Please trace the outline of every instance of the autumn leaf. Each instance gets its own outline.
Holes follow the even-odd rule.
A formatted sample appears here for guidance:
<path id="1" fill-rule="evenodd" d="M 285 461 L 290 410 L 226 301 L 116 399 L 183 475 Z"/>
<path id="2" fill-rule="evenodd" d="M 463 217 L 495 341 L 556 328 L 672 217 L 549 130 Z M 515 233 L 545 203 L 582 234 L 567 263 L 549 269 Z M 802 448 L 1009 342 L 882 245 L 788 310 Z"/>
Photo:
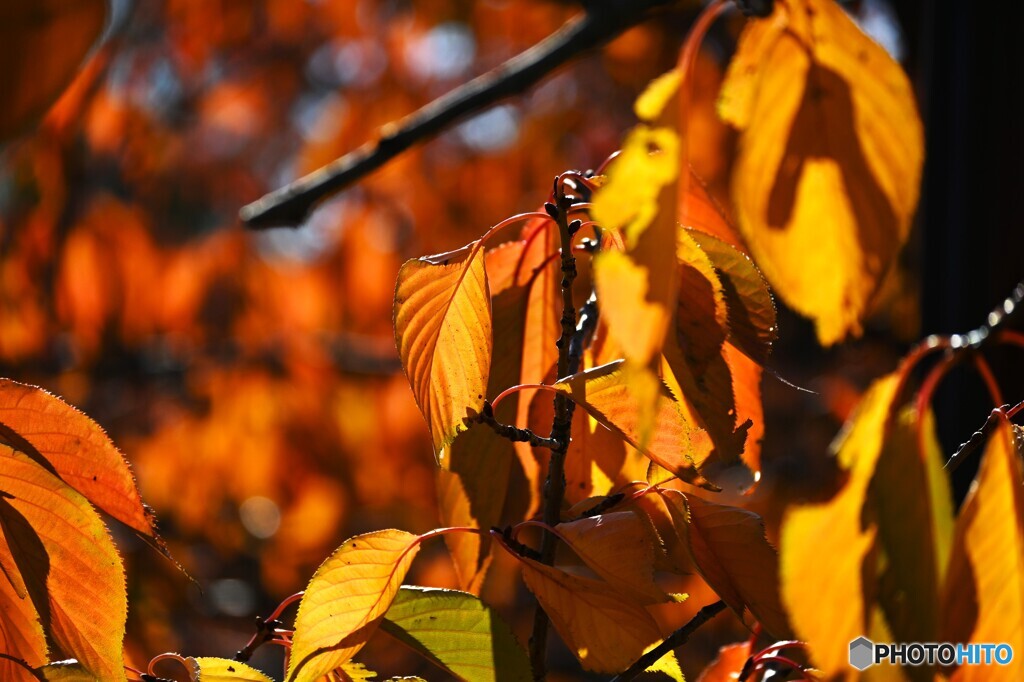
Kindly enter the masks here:
<path id="1" fill-rule="evenodd" d="M 381 623 L 381 629 L 436 663 L 457 677 L 472 682 L 508 682 L 532 680 L 529 659 L 509 628 L 496 613 L 471 594 L 449 590 L 406 586 L 400 589 Z"/>
<path id="2" fill-rule="evenodd" d="M 36 680 L 42 679 L 48 682 L 96 682 L 97 678 L 85 669 L 79 662 L 73 660 L 60 661 L 45 665 L 35 671 L 37 675 L 30 678 Z"/>
<path id="3" fill-rule="evenodd" d="M 246 664 L 228 659 L 210 657 L 186 658 L 185 660 L 193 682 L 273 682 L 268 676 Z"/>
<path id="4" fill-rule="evenodd" d="M 545 610 L 564 642 L 577 657 L 585 669 L 595 672 L 613 673 L 622 671 L 638 659 L 649 646 L 662 638 L 654 619 L 643 607 L 620 595 L 606 583 L 573 575 L 513 553 L 522 562 L 523 580 Z"/>
<path id="5" fill-rule="evenodd" d="M 786 638 L 791 631 L 779 598 L 779 563 L 776 551 L 766 540 L 763 520 L 754 513 L 741 508 L 709 502 L 694 495 L 685 496 L 677 491 L 667 490 L 662 492 L 678 533 L 687 540 L 695 564 L 702 577 L 729 606 L 742 617 L 747 609 L 766 631 L 779 638 Z"/>
<path id="6" fill-rule="evenodd" d="M 22 586 L 48 641 L 56 647 L 53 653 L 76 659 L 95 677 L 105 680 L 125 680 L 122 649 L 127 611 L 124 572 L 120 557 L 101 518 L 87 500 L 27 455 L 5 446 L 0 446 L 0 529 L 3 537 L 0 552 L 5 573 L 10 575 L 12 567 L 21 575 L 16 585 Z M 18 655 L 28 661 L 47 660 L 46 651 L 24 650 L 40 644 L 36 628 L 7 632 L 7 626 L 25 627 L 25 609 L 17 605 L 9 614 L 6 608 L 2 620 L 8 643 L 16 643 Z M 5 586 L 4 592 L 7 602 L 13 601 Z"/>
<path id="7" fill-rule="evenodd" d="M 492 351 L 490 303 L 482 249 L 477 241 L 457 251 L 408 261 L 400 269 L 394 300 L 394 322 L 396 342 L 403 368 L 412 386 L 417 403 L 429 426 L 436 458 L 443 468 L 449 466 L 445 451 L 459 432 L 467 428 L 465 420 L 482 411 Z"/>
<path id="8" fill-rule="evenodd" d="M 717 656 L 701 673 L 696 682 L 734 682 L 739 679 L 740 674 L 751 655 L 751 645 L 749 641 L 745 641 L 724 646 L 720 648 Z"/>
<path id="9" fill-rule="evenodd" d="M 107 7 L 105 0 L 48 0 L 29 3 L 4 3 L 0 10 L 0 92 L 4 93 L 5 102 L 0 118 L 0 142 L 21 132 L 42 115 L 72 80 L 87 54 L 100 37 L 106 19 Z"/>
<path id="10" fill-rule="evenodd" d="M 661 384 L 653 421 L 654 431 L 647 444 L 642 445 L 640 440 L 641 406 L 624 378 L 624 361 L 617 361 L 564 378 L 553 385 L 556 390 L 562 391 L 604 426 L 614 431 L 656 463 L 687 481 L 705 483 L 696 469 L 702 462 L 693 460 L 692 438 L 700 436 L 701 432 L 688 422 L 680 411 L 676 402 L 665 387 Z"/>
<path id="11" fill-rule="evenodd" d="M 162 541 L 156 531 L 154 514 L 143 503 L 128 461 L 99 425 L 82 412 L 42 389 L 0 378 L 0 441 L 4 441 L 36 460 L 38 464 L 54 473 L 101 510 L 130 527 L 166 554 Z"/>
<path id="12" fill-rule="evenodd" d="M 557 525 L 553 530 L 591 569 L 623 595 L 645 605 L 668 601 L 668 596 L 654 583 L 654 545 L 639 516 L 631 511 L 597 515 Z"/>
<path id="13" fill-rule="evenodd" d="M 384 530 L 356 536 L 345 542 L 317 569 L 304 594 L 296 617 L 290 663 L 286 678 L 288 682 L 310 682 L 345 663 L 364 645 L 389 607 L 418 551 L 418 536 L 396 530 Z"/>
<path id="14" fill-rule="evenodd" d="M 956 521 L 956 531 L 950 570 L 946 586 L 946 622 L 959 629 L 974 622 L 968 637 L 957 641 L 1007 643 L 1015 654 L 1009 665 L 961 666 L 951 678 L 957 682 L 976 680 L 1020 680 L 1024 674 L 1024 663 L 1016 652 L 1024 650 L 1024 487 L 1024 468 L 1010 425 L 1003 420 L 990 437 L 974 483 Z M 974 596 L 974 618 L 964 619 L 965 612 L 950 609 L 965 597 Z M 951 634 L 958 636 L 965 634 L 954 630 Z"/>
<path id="15" fill-rule="evenodd" d="M 831 0 L 791 0 L 776 2 L 772 17 L 750 21 L 742 34 L 721 92 L 718 111 L 723 119 L 741 131 L 732 189 L 739 226 L 756 260 L 777 293 L 796 310 L 814 320 L 820 341 L 826 345 L 860 333 L 862 320 L 883 276 L 906 240 L 917 201 L 923 153 L 923 133 L 909 81 L 898 65 Z"/>
<path id="16" fill-rule="evenodd" d="M 783 519 L 780 542 L 781 594 L 793 629 L 799 638 L 808 643 L 814 663 L 828 676 L 848 670 L 848 643 L 866 632 L 873 605 L 864 595 L 875 587 L 864 582 L 865 573 L 873 580 L 873 566 L 864 567 L 877 540 L 877 527 L 861 523 L 868 489 L 883 445 L 884 428 L 897 385 L 897 376 L 891 375 L 875 382 L 865 395 L 838 443 L 837 456 L 840 465 L 848 474 L 846 482 L 837 494 L 827 502 L 798 506 L 788 511 Z"/>

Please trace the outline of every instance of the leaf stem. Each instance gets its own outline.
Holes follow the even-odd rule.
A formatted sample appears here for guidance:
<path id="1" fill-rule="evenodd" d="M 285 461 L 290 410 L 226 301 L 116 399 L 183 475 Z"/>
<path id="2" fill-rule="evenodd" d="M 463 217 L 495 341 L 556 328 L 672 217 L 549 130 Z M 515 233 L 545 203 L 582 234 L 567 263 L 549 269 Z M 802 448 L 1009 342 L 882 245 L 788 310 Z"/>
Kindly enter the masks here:
<path id="1" fill-rule="evenodd" d="M 1009 420 L 1024 408 L 1024 400 L 1012 407 L 1006 405 L 992 410 L 982 427 L 975 431 L 965 443 L 949 458 L 944 467 L 951 474 L 983 443 L 990 433 L 1001 420 Z"/>
<path id="2" fill-rule="evenodd" d="M 708 621 L 726 608 L 725 602 L 720 600 L 701 608 L 693 618 L 680 628 L 671 634 L 657 646 L 652 649 L 631 665 L 628 669 L 612 679 L 611 682 L 626 682 L 633 679 L 674 649 L 686 643 L 691 635 Z"/>

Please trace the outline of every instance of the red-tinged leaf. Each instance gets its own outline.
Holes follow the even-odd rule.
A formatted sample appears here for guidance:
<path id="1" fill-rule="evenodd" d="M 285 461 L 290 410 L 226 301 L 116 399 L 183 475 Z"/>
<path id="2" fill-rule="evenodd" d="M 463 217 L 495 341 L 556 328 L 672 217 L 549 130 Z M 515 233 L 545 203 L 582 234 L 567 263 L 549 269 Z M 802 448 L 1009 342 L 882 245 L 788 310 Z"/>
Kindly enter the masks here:
<path id="1" fill-rule="evenodd" d="M 1024 469 L 1012 429 L 1007 422 L 1002 422 L 990 437 L 974 483 L 957 519 L 952 559 L 946 585 L 946 620 L 955 626 L 950 617 L 965 614 L 949 609 L 963 599 L 957 593 L 974 597 L 973 628 L 967 641 L 975 643 L 1006 643 L 1012 647 L 1013 657 L 1009 665 L 962 665 L 951 678 L 957 682 L 1016 680 L 1024 679 L 1024 659 L 1017 652 L 1024 651 L 1024 482 Z M 953 582 L 966 577 L 967 582 Z"/>
<path id="2" fill-rule="evenodd" d="M 747 609 L 768 633 L 783 639 L 791 633 L 779 596 L 778 559 L 776 551 L 766 540 L 763 520 L 752 512 L 740 508 L 708 502 L 693 495 L 685 496 L 677 491 L 668 490 L 663 493 L 677 528 L 686 535 L 695 565 L 702 576 L 721 598 L 742 617 Z"/>
<path id="3" fill-rule="evenodd" d="M 82 412 L 42 389 L 0 378 L 0 441 L 5 441 L 32 457 L 42 466 L 49 469 L 101 510 L 130 527 L 166 553 L 156 531 L 154 515 L 143 503 L 128 461 L 99 425 Z"/>
<path id="4" fill-rule="evenodd" d="M 760 458 L 765 429 L 764 407 L 761 388 L 762 384 L 763 369 L 761 365 L 747 356 L 727 341 L 723 347 L 723 358 L 730 370 L 736 414 L 736 423 L 741 429 L 748 424 L 741 459 L 754 475 L 756 481 L 760 476 Z"/>
<path id="5" fill-rule="evenodd" d="M 639 658 L 650 645 L 661 639 L 661 633 L 651 615 L 642 607 L 620 595 L 606 583 L 572 575 L 516 554 L 521 561 L 524 581 L 543 607 L 565 643 L 577 657 L 584 668 L 593 672 L 614 673 L 622 671 Z"/>
<path id="6" fill-rule="evenodd" d="M 33 2 L 3 3 L 0 7 L 0 92 L 4 93 L 4 105 L 0 114 L 0 142 L 26 129 L 33 121 L 38 119 L 70 83 L 93 45 L 97 42 L 103 29 L 107 10 L 106 0 L 37 0 Z"/>
<path id="7" fill-rule="evenodd" d="M 714 237 L 746 254 L 747 250 L 733 222 L 727 215 L 724 208 L 712 197 L 705 184 L 691 169 L 687 193 L 679 198 L 680 204 L 678 222 L 683 226 Z"/>
<path id="8" fill-rule="evenodd" d="M 353 537 L 336 550 L 317 570 L 305 592 L 296 617 L 290 664 L 286 677 L 287 682 L 311 682 L 348 661 L 362 648 L 391 604 L 418 550 L 418 536 L 396 530 L 384 530 Z"/>
<path id="9" fill-rule="evenodd" d="M 193 682 L 272 682 L 271 678 L 259 671 L 246 664 L 228 659 L 209 657 L 185 658 Z"/>
<path id="10" fill-rule="evenodd" d="M 867 491 L 882 447 L 886 421 L 897 384 L 896 376 L 891 375 L 876 382 L 866 393 L 838 444 L 837 459 L 848 475 L 845 484 L 833 498 L 826 502 L 791 508 L 783 518 L 780 545 L 781 593 L 790 622 L 798 638 L 808 643 L 814 663 L 827 677 L 848 671 L 848 643 L 867 632 L 873 607 L 874 565 L 864 566 L 877 541 L 877 527 L 862 522 Z"/>
<path id="11" fill-rule="evenodd" d="M 401 268 L 395 293 L 394 312 L 395 337 L 402 365 L 412 387 L 418 405 L 428 424 L 432 437 L 435 454 L 441 467 L 448 467 L 445 451 L 459 433 L 467 428 L 466 420 L 482 411 L 492 353 L 491 308 L 482 249 L 477 241 L 457 251 L 408 261 Z"/>
<path id="12" fill-rule="evenodd" d="M 767 284 L 760 272 L 747 255 L 716 237 L 694 230 L 686 231 L 708 258 L 719 278 L 727 311 L 727 337 L 731 343 L 758 363 L 764 364 L 777 337 L 776 311 L 773 299 Z"/>
<path id="13" fill-rule="evenodd" d="M 127 614 L 124 571 L 117 551 L 101 518 L 87 500 L 28 456 L 3 445 L 0 449 L 0 522 L 5 542 L 1 549 L 6 555 L 4 565 L 17 567 L 26 588 L 27 596 L 48 639 L 55 645 L 58 656 L 77 659 L 90 673 L 102 680 L 124 680 L 122 645 Z M 32 645 L 38 644 L 34 631 L 6 635 Z"/>
<path id="14" fill-rule="evenodd" d="M 701 673 L 697 682 L 735 682 L 739 680 L 739 676 L 751 654 L 751 647 L 749 641 L 725 645 L 720 648 L 717 656 Z"/>
<path id="15" fill-rule="evenodd" d="M 11 581 L 0 575 L 0 652 L 25 662 L 23 664 L 0 657 L 0 679 L 15 682 L 35 682 L 36 678 L 25 666 L 36 667 L 43 665 L 47 659 L 47 642 L 32 602 L 27 597 L 28 593 L 20 574 L 15 566 L 13 573 L 23 590 L 19 595 Z M 0 524 L 0 557 L 13 560 L 3 532 L 2 524 Z"/>
<path id="16" fill-rule="evenodd" d="M 630 389 L 623 372 L 622 361 L 584 371 L 556 382 L 553 387 L 562 391 L 603 425 L 619 434 L 653 461 L 684 480 L 706 484 L 696 470 L 702 462 L 693 460 L 692 440 L 701 434 L 680 412 L 678 405 L 664 385 L 656 405 L 656 412 L 653 421 L 654 431 L 646 444 L 641 444 L 641 406 Z"/>
<path id="17" fill-rule="evenodd" d="M 669 601 L 669 597 L 654 582 L 654 547 L 650 536 L 638 515 L 628 511 L 603 514 L 557 525 L 554 530 L 591 569 L 623 595 L 641 604 L 653 604 Z"/>

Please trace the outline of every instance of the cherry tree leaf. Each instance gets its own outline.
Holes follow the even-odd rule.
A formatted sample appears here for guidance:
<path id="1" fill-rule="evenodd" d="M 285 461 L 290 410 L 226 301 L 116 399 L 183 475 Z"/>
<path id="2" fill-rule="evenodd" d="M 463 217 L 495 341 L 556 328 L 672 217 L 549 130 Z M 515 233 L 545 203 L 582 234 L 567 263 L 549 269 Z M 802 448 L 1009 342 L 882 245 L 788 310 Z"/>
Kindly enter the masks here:
<path id="1" fill-rule="evenodd" d="M 961 666 L 952 677 L 956 682 L 1018 680 L 1024 676 L 1024 660 L 1016 652 L 1024 650 L 1024 483 L 1024 468 L 1009 424 L 1003 421 L 990 437 L 974 483 L 957 519 L 952 561 L 946 587 L 946 610 L 958 602 L 957 593 L 974 597 L 974 617 L 961 625 L 974 624 L 968 637 L 958 641 L 1008 643 L 1015 654 L 1009 665 Z"/>
<path id="2" fill-rule="evenodd" d="M 401 268 L 395 293 L 394 320 L 396 343 L 403 368 L 410 382 L 418 405 L 428 424 L 439 465 L 447 469 L 448 461 L 445 451 L 459 433 L 467 428 L 466 420 L 482 410 L 484 401 L 492 352 L 491 309 L 482 248 L 478 241 L 456 251 L 408 261 Z"/>
<path id="3" fill-rule="evenodd" d="M 27 598 L 28 593 L 20 574 L 15 565 L 11 571 L 5 571 L 6 577 L 0 577 L 0 651 L 9 656 L 24 662 L 22 663 L 0 657 L 0 679 L 15 682 L 33 682 L 36 678 L 29 669 L 45 664 L 47 660 L 47 641 L 31 600 Z M 13 561 L 0 523 L 0 556 Z M 15 588 L 11 578 L 12 574 L 21 586 L 20 591 Z"/>
<path id="4" fill-rule="evenodd" d="M 788 636 L 791 631 L 779 598 L 778 559 L 776 551 L 766 540 L 763 520 L 757 514 L 741 508 L 708 502 L 694 495 L 685 496 L 678 491 L 666 490 L 662 494 L 665 498 L 677 529 L 687 540 L 696 566 L 701 575 L 722 599 L 741 616 L 748 610 L 769 633 L 780 638 Z"/>
<path id="5" fill-rule="evenodd" d="M 734 682 L 739 679 L 740 674 L 751 655 L 751 646 L 749 642 L 739 642 L 721 647 L 716 657 L 701 673 L 697 682 Z"/>
<path id="6" fill-rule="evenodd" d="M 35 459 L 39 465 L 54 473 L 98 508 L 134 530 L 167 555 L 162 539 L 157 534 L 154 515 L 143 503 L 128 461 L 99 425 L 82 412 L 43 389 L 0 378 L 0 439 Z"/>
<path id="7" fill-rule="evenodd" d="M 228 659 L 209 657 L 190 658 L 185 659 L 193 682 L 272 682 L 271 678 L 259 671 L 246 664 Z"/>
<path id="8" fill-rule="evenodd" d="M 287 682 L 311 682 L 350 660 L 364 645 L 389 607 L 418 551 L 418 536 L 396 530 L 384 530 L 356 536 L 345 542 L 317 569 L 304 594 L 297 613 L 289 668 L 286 677 Z"/>
<path id="9" fill-rule="evenodd" d="M 669 597 L 654 583 L 654 546 L 650 536 L 638 514 L 626 511 L 593 516 L 557 525 L 554 530 L 591 569 L 623 595 L 641 604 L 653 604 L 669 601 Z"/>
<path id="10" fill-rule="evenodd" d="M 0 142 L 21 132 L 42 115 L 70 83 L 89 51 L 99 38 L 103 29 L 107 11 L 107 2 L 103 0 L 38 0 L 30 3 L 4 3 L 0 8 L 0 92 L 4 93 L 5 102 L 0 115 Z"/>
<path id="11" fill-rule="evenodd" d="M 732 189 L 740 229 L 774 290 L 794 309 L 815 321 L 820 342 L 829 345 L 861 330 L 861 322 L 884 274 L 906 240 L 917 201 L 923 154 L 923 131 L 908 78 L 882 47 L 865 35 L 837 4 L 829 0 L 779 0 L 770 18 L 750 21 L 741 36 L 720 95 L 719 114 L 741 132 Z"/>
<path id="12" fill-rule="evenodd" d="M 97 678 L 82 666 L 78 661 L 72 659 L 48 664 L 36 670 L 36 675 L 30 679 L 37 680 L 41 679 L 47 682 L 96 682 Z"/>
<path id="13" fill-rule="evenodd" d="M 808 643 L 814 663 L 828 676 L 848 670 L 848 643 L 868 631 L 874 601 L 866 597 L 873 589 L 873 565 L 865 563 L 877 541 L 877 527 L 862 522 L 867 492 L 882 448 L 885 425 L 897 385 L 897 376 L 891 375 L 875 382 L 865 395 L 837 444 L 837 459 L 848 475 L 845 484 L 833 498 L 825 502 L 794 507 L 785 514 L 781 528 L 780 557 L 782 598 L 797 637 Z M 865 583 L 865 572 L 870 583 Z"/>
<path id="14" fill-rule="evenodd" d="M 532 680 L 528 657 L 508 627 L 496 613 L 471 594 L 449 590 L 405 586 L 400 589 L 381 623 L 381 629 L 409 646 L 460 679 L 476 682 L 508 682 Z"/>
<path id="15" fill-rule="evenodd" d="M 648 647 L 661 639 L 661 633 L 651 615 L 641 606 L 619 594 L 606 583 L 573 575 L 516 554 L 522 564 L 523 578 L 527 586 L 535 595 L 564 641 L 586 670 L 605 673 L 621 672 L 641 656 Z"/>
<path id="16" fill-rule="evenodd" d="M 684 417 L 675 400 L 664 386 L 660 387 L 653 424 L 655 429 L 645 445 L 641 443 L 641 401 L 635 397 L 626 378 L 623 361 L 617 361 L 576 374 L 558 381 L 552 386 L 566 394 L 604 426 L 614 431 L 660 466 L 687 481 L 707 484 L 697 472 L 697 468 L 702 462 L 693 460 L 692 440 L 701 436 L 702 432 L 694 426 Z"/>
<path id="17" fill-rule="evenodd" d="M 101 518 L 85 498 L 27 455 L 6 446 L 0 446 L 0 525 L 4 541 L 0 547 L 4 567 L 16 567 L 30 603 L 46 637 L 56 649 L 51 652 L 78 660 L 93 676 L 103 680 L 125 680 L 122 650 L 127 610 L 124 572 L 120 557 Z M 34 646 L 38 644 L 35 628 L 27 632 L 7 633 L 7 638 Z M 24 611 L 16 608 L 17 614 L 4 614 L 5 623 L 23 617 Z"/>

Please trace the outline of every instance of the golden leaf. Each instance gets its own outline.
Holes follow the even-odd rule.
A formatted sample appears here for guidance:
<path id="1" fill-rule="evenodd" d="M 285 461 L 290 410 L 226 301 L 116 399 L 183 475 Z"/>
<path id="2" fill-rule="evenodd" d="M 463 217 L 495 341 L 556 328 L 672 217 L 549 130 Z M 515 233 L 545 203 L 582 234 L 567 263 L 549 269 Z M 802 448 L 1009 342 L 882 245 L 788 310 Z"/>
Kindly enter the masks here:
<path id="1" fill-rule="evenodd" d="M 396 342 L 403 368 L 410 382 L 418 405 L 428 424 L 439 464 L 447 468 L 445 450 L 459 433 L 467 428 L 465 420 L 482 411 L 492 351 L 491 310 L 483 253 L 478 241 L 456 251 L 408 261 L 401 268 L 395 293 L 394 320 Z"/>
<path id="2" fill-rule="evenodd" d="M 906 239 L 917 200 L 923 153 L 923 133 L 908 77 L 883 49 L 864 34 L 832 0 L 779 0 L 771 18 L 751 21 L 743 33 L 720 95 L 719 112 L 722 118 L 742 131 L 732 185 L 739 225 L 754 257 L 778 294 L 796 310 L 814 320 L 821 343 L 829 345 L 861 331 L 861 322 L 883 276 Z"/>

